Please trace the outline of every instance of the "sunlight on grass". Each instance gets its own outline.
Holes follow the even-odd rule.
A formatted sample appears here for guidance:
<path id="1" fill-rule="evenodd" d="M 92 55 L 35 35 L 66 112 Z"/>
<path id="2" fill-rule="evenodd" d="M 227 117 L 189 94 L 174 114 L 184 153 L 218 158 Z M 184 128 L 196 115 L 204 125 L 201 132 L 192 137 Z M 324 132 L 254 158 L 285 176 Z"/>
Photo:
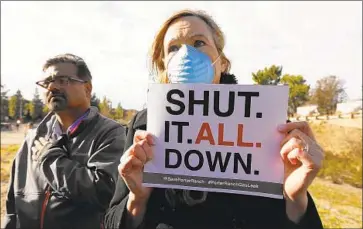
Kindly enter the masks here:
<path id="1" fill-rule="evenodd" d="M 342 184 L 349 184 L 361 188 L 362 186 L 362 129 L 349 127 L 342 127 L 340 126 L 323 123 L 317 124 L 310 124 L 315 134 L 317 141 L 323 148 L 325 152 L 325 156 L 322 168 L 318 175 L 319 177 L 331 180 L 333 183 Z"/>
<path id="2" fill-rule="evenodd" d="M 0 161 L 1 159 L 1 182 L 6 181 L 8 181 L 10 174 L 11 164 L 19 147 L 19 145 L 11 145 L 9 146 L 1 146 Z"/>
<path id="3" fill-rule="evenodd" d="M 323 222 L 324 228 L 362 228 L 362 190 L 357 188 L 352 187 L 347 185 L 337 185 L 330 182 L 318 178 L 314 181 L 309 190 L 316 204 L 321 218 Z"/>

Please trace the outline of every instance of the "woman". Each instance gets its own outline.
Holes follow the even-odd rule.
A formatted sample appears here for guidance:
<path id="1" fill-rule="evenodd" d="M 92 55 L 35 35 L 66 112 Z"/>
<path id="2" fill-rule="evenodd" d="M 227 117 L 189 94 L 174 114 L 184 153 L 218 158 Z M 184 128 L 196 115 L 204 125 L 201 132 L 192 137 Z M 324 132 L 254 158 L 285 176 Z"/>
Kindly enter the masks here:
<path id="1" fill-rule="evenodd" d="M 251 196 L 231 194 L 199 192 L 193 191 L 153 188 L 147 188 L 142 186 L 143 165 L 152 159 L 153 155 L 159 152 L 153 152 L 153 142 L 152 135 L 146 132 L 147 111 L 143 110 L 136 115 L 131 122 L 124 153 L 119 166 L 119 172 L 120 176 L 113 199 L 105 217 L 104 224 L 106 228 L 186 228 L 210 229 L 215 228 L 223 229 L 242 228 L 302 228 L 307 229 L 322 228 L 322 224 L 312 199 L 307 190 L 321 166 L 323 155 L 321 148 L 317 145 L 308 124 L 304 122 L 283 124 L 279 130 L 287 136 L 281 144 L 281 155 L 285 165 L 284 199 L 282 200 Z M 233 84 L 237 83 L 235 76 L 228 73 L 232 64 L 223 53 L 224 43 L 223 33 L 214 21 L 202 12 L 185 10 L 177 13 L 172 16 L 163 24 L 154 41 L 151 52 L 152 63 L 159 82 L 168 83 L 196 83 Z"/>

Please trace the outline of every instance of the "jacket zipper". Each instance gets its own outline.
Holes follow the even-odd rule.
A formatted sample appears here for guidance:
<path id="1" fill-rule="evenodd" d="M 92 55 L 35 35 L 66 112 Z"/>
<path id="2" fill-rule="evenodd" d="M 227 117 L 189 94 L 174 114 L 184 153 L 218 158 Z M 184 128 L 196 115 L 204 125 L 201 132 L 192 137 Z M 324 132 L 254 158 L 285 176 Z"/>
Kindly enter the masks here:
<path id="1" fill-rule="evenodd" d="M 49 185 L 48 188 L 46 190 L 45 194 L 45 198 L 42 204 L 42 207 L 40 219 L 40 229 L 43 229 L 44 225 L 44 219 L 46 211 L 46 210 L 51 194 Z"/>

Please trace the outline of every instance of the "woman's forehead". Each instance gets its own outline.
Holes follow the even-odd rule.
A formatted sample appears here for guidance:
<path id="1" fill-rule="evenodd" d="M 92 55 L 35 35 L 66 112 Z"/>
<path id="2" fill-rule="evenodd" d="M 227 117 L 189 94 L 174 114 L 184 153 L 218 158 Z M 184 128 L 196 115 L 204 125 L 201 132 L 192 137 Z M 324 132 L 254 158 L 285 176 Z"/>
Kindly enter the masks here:
<path id="1" fill-rule="evenodd" d="M 174 21 L 169 27 L 165 35 L 164 42 L 165 45 L 169 44 L 171 41 L 179 39 L 186 39 L 197 35 L 201 35 L 205 36 L 208 40 L 213 41 L 213 36 L 210 27 L 201 19 L 195 16 L 190 16 L 186 17 L 183 17 Z"/>

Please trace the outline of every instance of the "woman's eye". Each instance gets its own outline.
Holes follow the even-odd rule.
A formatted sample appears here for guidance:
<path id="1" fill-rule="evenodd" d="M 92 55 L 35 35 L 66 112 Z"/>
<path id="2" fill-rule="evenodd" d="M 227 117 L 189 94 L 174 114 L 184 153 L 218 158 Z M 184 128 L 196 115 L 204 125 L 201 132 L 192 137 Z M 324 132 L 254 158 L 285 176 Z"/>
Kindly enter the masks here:
<path id="1" fill-rule="evenodd" d="M 197 47 L 201 47 L 207 44 L 205 42 L 200 40 L 196 40 L 194 43 L 194 47 L 199 48 Z"/>
<path id="2" fill-rule="evenodd" d="M 168 53 L 175 52 L 179 50 L 179 47 L 175 45 L 171 46 L 170 46 L 168 50 Z"/>

